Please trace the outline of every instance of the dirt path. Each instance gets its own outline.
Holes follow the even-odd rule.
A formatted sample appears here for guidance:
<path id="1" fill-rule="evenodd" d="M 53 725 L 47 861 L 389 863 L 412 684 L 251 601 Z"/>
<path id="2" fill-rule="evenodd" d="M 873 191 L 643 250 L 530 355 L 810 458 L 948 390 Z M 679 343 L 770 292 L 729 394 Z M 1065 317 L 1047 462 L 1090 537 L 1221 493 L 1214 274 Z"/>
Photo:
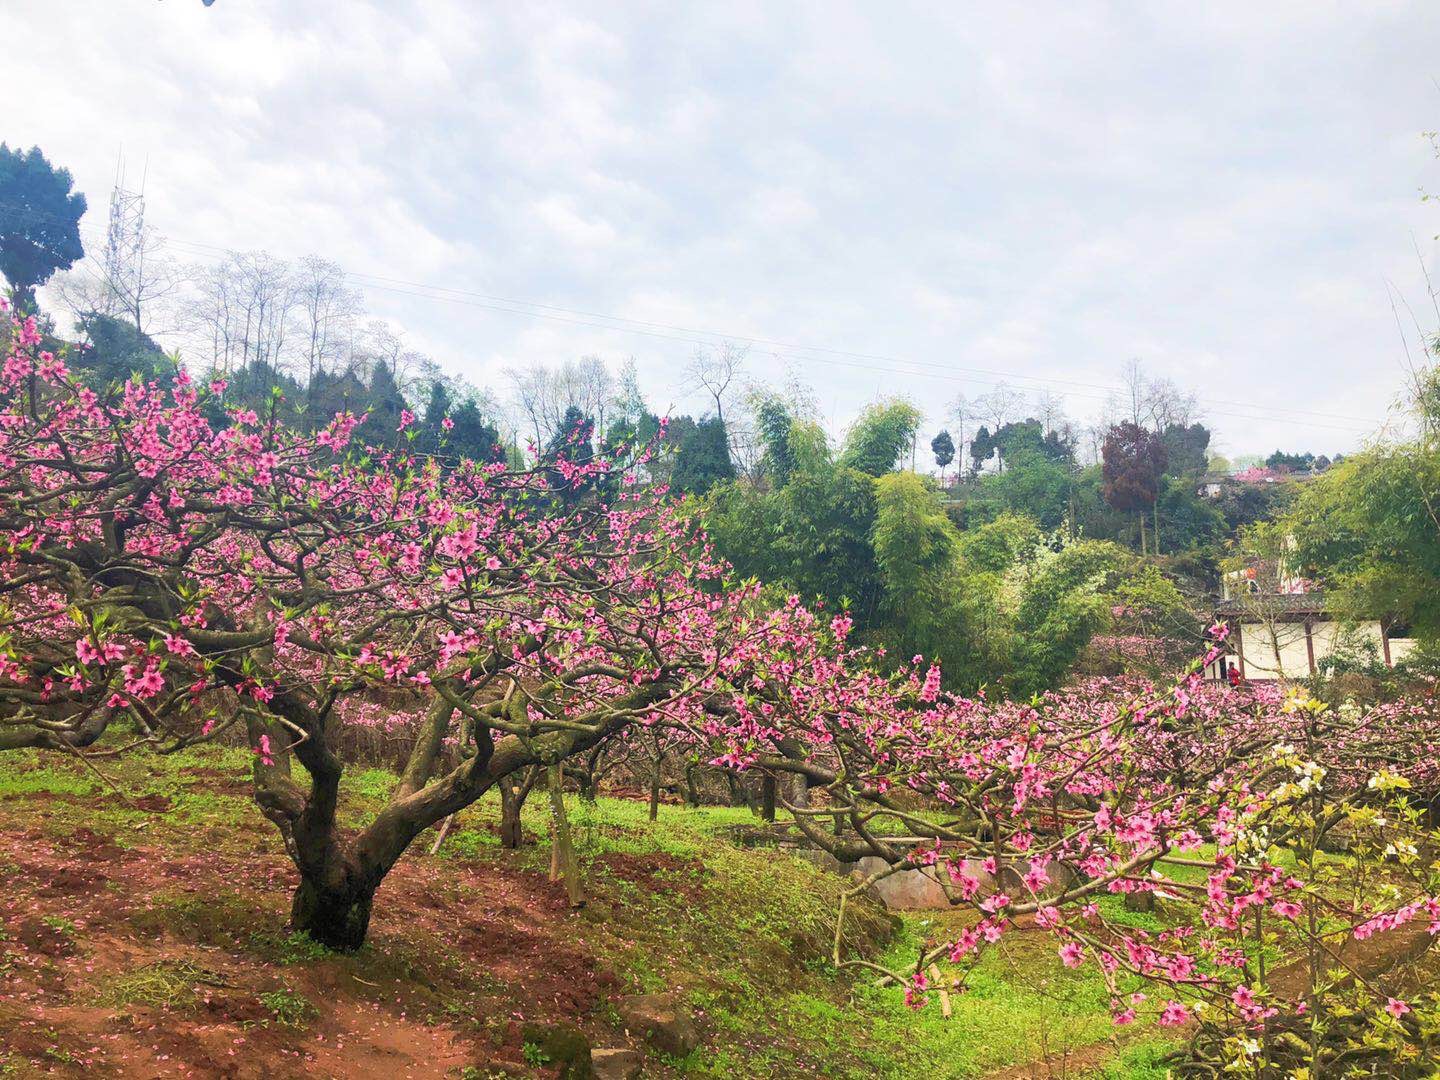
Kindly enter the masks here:
<path id="1" fill-rule="evenodd" d="M 1102 1065 L 1115 1055 L 1117 1049 L 1114 1043 L 1108 1040 L 1072 1048 L 1049 1056 L 1044 1059 L 1020 1065 L 1011 1066 L 985 1074 L 984 1080 L 1070 1080 L 1076 1080 Z"/>

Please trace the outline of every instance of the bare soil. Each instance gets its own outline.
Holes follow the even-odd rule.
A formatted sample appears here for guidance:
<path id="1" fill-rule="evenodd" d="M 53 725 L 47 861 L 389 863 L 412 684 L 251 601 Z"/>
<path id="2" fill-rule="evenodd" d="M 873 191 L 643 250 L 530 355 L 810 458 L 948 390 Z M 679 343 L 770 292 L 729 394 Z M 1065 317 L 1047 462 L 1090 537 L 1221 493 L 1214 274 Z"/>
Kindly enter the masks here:
<path id="1" fill-rule="evenodd" d="M 590 1027 L 598 1045 L 626 1045 L 626 1036 L 600 1017 L 600 1006 L 619 991 L 615 979 L 588 946 L 562 889 L 536 873 L 490 865 L 402 861 L 382 887 L 367 948 L 355 957 L 311 955 L 286 964 L 283 925 L 295 874 L 279 854 L 186 853 L 136 842 L 127 847 L 84 827 L 58 838 L 7 815 L 0 837 L 0 1047 L 36 1074 L 71 1076 L 288 1078 L 293 1077 L 456 1077 L 465 1072 L 534 1075 L 518 1033 L 525 1022 L 564 1018 Z M 643 888 L 669 860 L 627 856 L 615 869 Z M 125 990 L 147 972 L 169 973 L 163 1000 Z M 266 1002 L 299 1001 L 305 1015 L 291 1017 Z M 44 799 L 27 800 L 27 818 L 42 816 Z M 143 808 L 163 812 L 162 796 Z"/>

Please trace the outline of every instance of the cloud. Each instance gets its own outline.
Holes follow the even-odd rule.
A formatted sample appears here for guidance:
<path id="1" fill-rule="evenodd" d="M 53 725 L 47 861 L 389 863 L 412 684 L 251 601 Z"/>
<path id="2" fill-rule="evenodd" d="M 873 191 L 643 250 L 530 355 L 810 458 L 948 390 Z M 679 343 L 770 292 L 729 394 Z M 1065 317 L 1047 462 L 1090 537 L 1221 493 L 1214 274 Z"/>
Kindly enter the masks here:
<path id="1" fill-rule="evenodd" d="M 1416 193 L 1440 175 L 1418 133 L 1436 126 L 1440 10 L 1420 0 L 1338 8 L 1306 3 L 1115 6 L 1092 1 L 1045 9 L 859 5 L 475 5 L 466 0 L 337 0 L 309 3 L 169 0 L 147 5 L 32 4 L 7 61 L 11 82 L 28 90 L 6 133 L 73 169 L 99 220 L 122 148 L 131 182 L 145 169 L 150 220 L 196 255 L 226 247 L 323 254 L 360 273 L 830 350 L 757 346 L 756 376 L 773 377 L 792 363 L 841 429 L 876 392 L 912 394 L 940 424 L 948 399 L 985 392 L 998 379 L 1064 391 L 1080 419 L 1097 411 L 1104 387 L 1129 357 L 1200 391 L 1232 451 L 1351 449 L 1383 415 L 1404 373 L 1388 292 L 1424 293 L 1413 244 L 1431 261 L 1440 218 Z M 656 399 L 698 410 L 675 375 L 695 347 L 693 333 L 501 313 L 474 302 L 371 289 L 370 306 L 411 330 L 450 371 L 502 391 L 504 366 L 598 353 L 616 361 L 633 354 Z M 1359 418 L 1302 417 L 1301 409 Z"/>

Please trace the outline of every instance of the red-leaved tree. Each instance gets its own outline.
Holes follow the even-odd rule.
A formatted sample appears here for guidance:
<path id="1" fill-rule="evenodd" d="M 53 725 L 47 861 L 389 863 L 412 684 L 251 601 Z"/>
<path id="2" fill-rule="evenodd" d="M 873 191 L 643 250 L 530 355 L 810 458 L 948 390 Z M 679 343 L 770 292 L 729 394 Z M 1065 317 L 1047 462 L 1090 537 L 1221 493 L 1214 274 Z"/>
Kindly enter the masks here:
<path id="1" fill-rule="evenodd" d="M 1139 521 L 1141 552 L 1146 551 L 1145 528 L 1145 511 L 1154 509 L 1159 495 L 1161 481 L 1167 464 L 1167 450 L 1164 442 L 1159 435 L 1131 421 L 1125 421 L 1110 428 L 1102 445 L 1103 496 L 1108 504 L 1118 510 L 1135 512 Z M 1158 524 L 1157 520 L 1155 542 L 1158 553 Z"/>

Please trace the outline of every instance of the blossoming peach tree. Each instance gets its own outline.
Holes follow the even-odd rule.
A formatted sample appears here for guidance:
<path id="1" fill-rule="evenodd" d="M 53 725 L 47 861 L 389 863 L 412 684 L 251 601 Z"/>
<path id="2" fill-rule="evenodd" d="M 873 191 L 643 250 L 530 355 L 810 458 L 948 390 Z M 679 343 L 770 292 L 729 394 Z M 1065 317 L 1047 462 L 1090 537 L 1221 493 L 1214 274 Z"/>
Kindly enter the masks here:
<path id="1" fill-rule="evenodd" d="M 984 948 L 1018 929 L 1051 933 L 1066 965 L 1094 964 L 1111 990 L 1117 1024 L 1151 1011 L 1161 1023 L 1192 1032 L 1196 1067 L 1318 1070 L 1380 1053 L 1418 1062 L 1434 1046 L 1434 1002 L 1361 963 L 1364 942 L 1440 926 L 1433 848 L 1406 786 L 1430 784 L 1431 713 L 1353 715 L 1305 701 L 1217 697 L 1193 674 L 1169 690 L 1113 682 L 1024 704 L 952 698 L 924 660 L 885 676 L 850 642 L 847 616 L 822 617 L 797 601 L 766 611 L 757 586 L 730 582 L 689 510 L 630 482 L 597 457 L 525 471 L 465 463 L 451 470 L 409 450 L 403 415 L 394 450 L 352 446 L 357 418 L 343 414 L 309 437 L 241 408 L 210 424 L 224 385 L 195 386 L 182 370 L 170 391 L 135 381 L 104 395 L 82 386 L 41 344 L 32 321 L 14 320 L 0 382 L 0 745 L 104 756 L 139 747 L 166 754 L 208 739 L 241 736 L 252 750 L 255 802 L 278 830 L 299 874 L 291 922 L 333 948 L 360 946 L 381 880 L 421 832 L 519 775 L 578 761 L 634 728 L 711 764 L 770 777 L 800 837 L 848 862 L 869 858 L 867 885 L 885 875 L 922 870 L 976 918 L 952 940 L 932 942 L 910 971 L 871 970 L 921 1004 L 932 991 L 959 992 Z M 398 700 L 409 753 L 389 803 L 355 831 L 339 827 L 340 731 Z M 1166 929 L 1137 929 L 1115 916 L 1111 898 L 1159 896 Z M 870 970 L 871 961 L 842 955 L 837 926 L 835 964 Z"/>
<path id="2" fill-rule="evenodd" d="M 840 767 L 767 759 L 769 768 L 795 769 L 835 794 L 829 804 L 788 807 L 811 842 L 868 870 L 851 898 L 891 873 L 927 872 L 976 919 L 955 937 L 932 942 L 909 971 L 878 971 L 881 981 L 902 983 L 912 1004 L 963 990 L 984 948 L 1014 931 L 1050 933 L 1066 967 L 1094 966 L 1110 990 L 1115 1024 L 1128 1025 L 1145 1015 L 1189 1038 L 1177 1062 L 1183 1073 L 1256 1076 L 1428 1075 L 1437 1049 L 1437 994 L 1425 967 L 1440 925 L 1440 864 L 1429 812 L 1436 791 L 1435 752 L 1440 723 L 1434 700 L 1336 710 L 1298 690 L 1205 686 L 1197 673 L 1211 654 L 1174 686 L 1157 688 L 1136 680 L 1098 680 L 1027 703 L 951 699 L 939 690 L 934 670 L 915 666 L 890 700 L 866 694 L 864 709 L 830 730 Z M 815 821 L 843 812 L 848 830 L 817 829 Z M 1121 898 L 1149 900 L 1139 918 Z M 837 932 L 835 963 L 875 967 L 840 955 Z"/>
<path id="3" fill-rule="evenodd" d="M 357 418 L 343 414 L 312 438 L 300 437 L 246 410 L 230 410 L 226 426 L 214 431 L 204 413 L 224 386 L 195 387 L 181 371 L 171 392 L 134 382 L 103 398 L 74 379 L 60 359 L 41 351 L 32 321 L 16 323 L 0 391 L 0 744 L 84 750 L 124 717 L 126 733 L 102 752 L 143 745 L 165 753 L 242 729 L 253 751 L 256 801 L 280 831 L 300 874 L 292 921 L 326 944 L 351 949 L 363 941 L 376 886 L 418 833 L 518 771 L 580 753 L 714 676 L 720 657 L 740 655 L 768 630 L 732 618 L 750 593 L 709 590 L 718 572 L 686 521 L 663 503 L 621 490 L 610 503 L 575 503 L 556 493 L 581 488 L 601 466 L 558 462 L 531 473 L 468 465 L 450 473 L 405 451 L 363 453 L 348 445 Z M 377 688 L 404 692 L 415 703 L 409 756 L 390 803 L 356 834 L 343 835 L 335 820 L 342 764 L 334 745 L 345 718 L 372 711 Z"/>

